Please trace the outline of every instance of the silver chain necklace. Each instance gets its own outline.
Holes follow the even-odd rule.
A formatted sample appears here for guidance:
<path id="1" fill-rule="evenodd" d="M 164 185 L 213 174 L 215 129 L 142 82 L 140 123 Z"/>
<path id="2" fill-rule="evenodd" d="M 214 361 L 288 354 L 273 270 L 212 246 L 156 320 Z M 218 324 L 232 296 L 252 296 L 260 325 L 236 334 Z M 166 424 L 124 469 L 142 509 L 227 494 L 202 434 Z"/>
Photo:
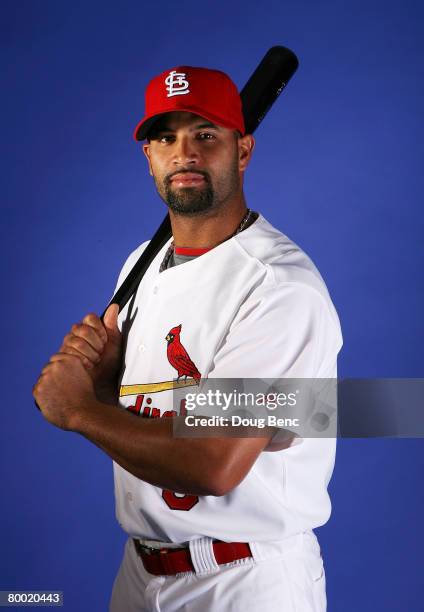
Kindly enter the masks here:
<path id="1" fill-rule="evenodd" d="M 233 237 L 245 229 L 248 223 L 254 218 L 256 219 L 257 214 L 248 207 L 247 211 L 239 225 L 236 229 L 233 234 L 226 238 L 218 244 L 221 244 L 227 240 Z M 167 269 L 170 257 L 174 254 L 174 243 L 173 239 L 167 250 L 159 269 L 159 273 Z"/>
<path id="2" fill-rule="evenodd" d="M 247 224 L 250 220 L 252 216 L 252 212 L 254 212 L 249 208 L 248 208 L 246 213 L 241 222 L 236 230 L 230 237 L 230 238 L 241 232 L 245 228 Z"/>

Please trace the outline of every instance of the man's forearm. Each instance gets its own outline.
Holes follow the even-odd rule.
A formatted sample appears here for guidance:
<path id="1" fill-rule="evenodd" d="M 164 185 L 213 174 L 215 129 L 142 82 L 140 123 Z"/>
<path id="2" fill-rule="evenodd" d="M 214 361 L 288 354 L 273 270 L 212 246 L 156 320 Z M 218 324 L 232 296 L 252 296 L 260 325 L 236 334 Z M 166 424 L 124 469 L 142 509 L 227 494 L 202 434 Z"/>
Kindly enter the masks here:
<path id="1" fill-rule="evenodd" d="M 239 440 L 235 449 L 235 440 L 222 438 L 179 438 L 173 436 L 173 418 L 143 419 L 117 407 L 96 402 L 91 404 L 73 420 L 71 429 L 79 433 L 98 446 L 120 465 L 135 476 L 156 486 L 181 493 L 201 495 L 219 495 L 225 493 L 225 489 L 241 480 L 253 464 L 258 453 L 268 443 L 266 438 Z"/>

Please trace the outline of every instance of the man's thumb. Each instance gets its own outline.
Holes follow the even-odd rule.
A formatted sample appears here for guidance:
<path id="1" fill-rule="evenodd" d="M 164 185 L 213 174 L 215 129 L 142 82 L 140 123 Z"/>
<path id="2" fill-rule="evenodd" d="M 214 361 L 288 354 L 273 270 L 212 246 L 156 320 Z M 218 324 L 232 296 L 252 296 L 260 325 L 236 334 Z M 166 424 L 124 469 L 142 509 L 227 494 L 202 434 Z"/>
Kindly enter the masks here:
<path id="1" fill-rule="evenodd" d="M 121 333 L 119 329 L 117 324 L 117 320 L 119 312 L 119 308 L 118 304 L 111 304 L 107 309 L 104 316 L 103 321 L 107 331 L 108 331 L 108 334 L 111 333 L 114 335 Z"/>

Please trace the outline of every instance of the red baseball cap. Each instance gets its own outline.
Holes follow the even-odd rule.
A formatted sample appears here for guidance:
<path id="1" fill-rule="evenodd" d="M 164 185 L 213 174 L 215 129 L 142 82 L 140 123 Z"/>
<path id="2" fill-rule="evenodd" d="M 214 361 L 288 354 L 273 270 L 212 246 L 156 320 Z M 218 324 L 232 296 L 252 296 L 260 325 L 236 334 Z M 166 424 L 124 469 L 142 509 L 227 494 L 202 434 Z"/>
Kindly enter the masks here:
<path id="1" fill-rule="evenodd" d="M 231 129 L 236 129 L 244 136 L 245 129 L 240 96 L 235 85 L 228 75 L 221 71 L 199 67 L 179 66 L 162 73 L 150 81 L 146 89 L 145 98 L 145 115 L 135 128 L 134 137 L 137 142 L 145 139 L 149 130 L 161 114 L 176 111 L 187 111 L 198 115 L 217 125 Z"/>

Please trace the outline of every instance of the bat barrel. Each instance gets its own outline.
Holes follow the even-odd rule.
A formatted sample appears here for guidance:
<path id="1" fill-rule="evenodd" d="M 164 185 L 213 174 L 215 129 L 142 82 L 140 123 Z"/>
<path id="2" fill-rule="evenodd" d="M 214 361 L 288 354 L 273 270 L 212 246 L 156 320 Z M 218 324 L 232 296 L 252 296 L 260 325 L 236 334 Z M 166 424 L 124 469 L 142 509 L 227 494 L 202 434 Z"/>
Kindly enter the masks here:
<path id="1" fill-rule="evenodd" d="M 253 133 L 287 84 L 299 66 L 299 61 L 295 54 L 288 48 L 281 46 L 273 46 L 266 54 L 240 93 L 242 104 L 246 130 L 246 133 Z"/>

